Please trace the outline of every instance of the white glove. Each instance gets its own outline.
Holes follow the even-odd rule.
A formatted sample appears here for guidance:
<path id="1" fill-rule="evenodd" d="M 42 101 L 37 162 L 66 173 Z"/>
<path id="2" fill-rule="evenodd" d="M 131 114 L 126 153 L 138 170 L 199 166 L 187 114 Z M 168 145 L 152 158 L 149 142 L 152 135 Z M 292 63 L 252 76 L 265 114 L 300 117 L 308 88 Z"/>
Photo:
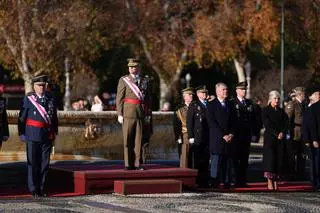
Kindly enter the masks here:
<path id="1" fill-rule="evenodd" d="M 2 140 L 5 141 L 7 141 L 9 137 L 7 136 L 3 136 Z"/>
<path id="2" fill-rule="evenodd" d="M 121 124 L 123 124 L 123 120 L 124 120 L 123 116 L 121 116 L 119 115 L 117 120 L 119 120 L 117 121 Z"/>
<path id="3" fill-rule="evenodd" d="M 181 144 L 182 142 L 181 138 L 180 140 L 179 138 L 177 141 L 178 144 Z"/>
<path id="4" fill-rule="evenodd" d="M 19 136 L 21 141 L 24 142 L 26 141 L 26 139 L 25 135 L 21 135 Z"/>
<path id="5" fill-rule="evenodd" d="M 194 144 L 194 138 L 190 138 L 189 141 L 190 144 Z"/>

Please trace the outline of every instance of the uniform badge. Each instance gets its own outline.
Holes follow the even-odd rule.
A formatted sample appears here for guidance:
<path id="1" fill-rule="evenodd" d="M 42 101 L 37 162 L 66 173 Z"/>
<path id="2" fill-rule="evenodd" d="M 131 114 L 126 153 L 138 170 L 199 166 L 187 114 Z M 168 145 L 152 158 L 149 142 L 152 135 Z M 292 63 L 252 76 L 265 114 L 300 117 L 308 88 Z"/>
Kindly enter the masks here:
<path id="1" fill-rule="evenodd" d="M 239 104 L 236 104 L 235 106 L 238 111 L 239 109 Z"/>
<path id="2" fill-rule="evenodd" d="M 34 113 L 35 116 L 37 114 L 35 110 Z"/>
<path id="3" fill-rule="evenodd" d="M 197 109 L 200 111 L 201 109 L 202 108 L 198 105 Z"/>
<path id="4" fill-rule="evenodd" d="M 252 105 L 251 105 L 247 107 L 247 110 L 250 112 L 254 111 L 253 110 L 253 109 Z"/>

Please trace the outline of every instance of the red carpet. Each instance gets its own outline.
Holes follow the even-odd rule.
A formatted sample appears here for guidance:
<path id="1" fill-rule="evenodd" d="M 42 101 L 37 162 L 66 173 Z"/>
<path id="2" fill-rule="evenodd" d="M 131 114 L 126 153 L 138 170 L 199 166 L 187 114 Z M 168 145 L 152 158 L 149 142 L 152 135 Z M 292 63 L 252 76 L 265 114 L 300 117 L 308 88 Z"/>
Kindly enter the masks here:
<path id="1" fill-rule="evenodd" d="M 253 183 L 248 183 L 248 187 L 242 188 L 236 188 L 224 189 L 222 185 L 218 187 L 220 188 L 215 189 L 211 189 L 203 188 L 197 189 L 197 191 L 206 192 L 210 191 L 221 192 L 233 192 L 237 193 L 254 192 L 309 192 L 313 190 L 312 186 L 310 182 L 288 182 L 284 181 L 278 183 L 278 190 L 274 191 L 270 190 L 267 189 L 267 185 L 265 182 Z"/>

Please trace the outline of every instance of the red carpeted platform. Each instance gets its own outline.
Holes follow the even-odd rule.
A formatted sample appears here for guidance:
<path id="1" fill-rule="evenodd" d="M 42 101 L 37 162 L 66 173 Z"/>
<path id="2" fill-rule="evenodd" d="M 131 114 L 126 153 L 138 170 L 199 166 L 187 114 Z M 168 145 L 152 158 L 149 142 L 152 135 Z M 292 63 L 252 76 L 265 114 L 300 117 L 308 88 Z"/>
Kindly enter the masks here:
<path id="1" fill-rule="evenodd" d="M 50 174 L 48 181 L 49 191 L 58 192 L 73 192 L 81 194 L 88 194 L 111 193 L 114 191 L 114 181 L 121 180 L 146 180 L 155 179 L 153 180 L 173 179 L 181 181 L 184 188 L 193 188 L 195 185 L 195 181 L 197 174 L 197 170 L 172 167 L 161 165 L 145 165 L 146 170 L 141 171 L 137 170 L 124 170 L 123 166 L 117 165 L 65 165 L 61 166 L 52 166 L 49 174 Z"/>
<path id="2" fill-rule="evenodd" d="M 237 193 L 250 192 L 307 192 L 314 191 L 310 182 L 288 182 L 284 181 L 278 183 L 278 190 L 268 190 L 267 188 L 267 184 L 265 183 L 248 183 L 248 187 L 240 188 L 236 188 L 232 187 L 229 189 L 224 189 L 222 184 L 217 188 L 211 189 L 213 188 L 203 188 L 197 189 L 198 191 L 205 192 L 211 191 L 220 192 L 233 192 Z"/>

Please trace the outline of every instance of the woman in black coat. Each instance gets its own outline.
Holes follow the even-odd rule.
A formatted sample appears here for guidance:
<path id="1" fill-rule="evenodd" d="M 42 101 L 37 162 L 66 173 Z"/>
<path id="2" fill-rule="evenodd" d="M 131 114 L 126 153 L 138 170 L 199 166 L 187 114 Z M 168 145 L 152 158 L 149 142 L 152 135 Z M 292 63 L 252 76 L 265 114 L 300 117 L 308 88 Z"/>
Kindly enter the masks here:
<path id="1" fill-rule="evenodd" d="M 268 181 L 268 190 L 277 190 L 277 181 L 282 173 L 285 169 L 286 162 L 286 154 L 285 141 L 288 125 L 288 119 L 286 114 L 283 109 L 279 107 L 280 103 L 280 96 L 279 92 L 275 91 L 271 91 L 269 94 L 269 98 L 268 105 L 262 111 L 262 119 L 265 130 L 264 137 L 263 158 L 264 170 L 265 168 L 264 176 Z"/>

